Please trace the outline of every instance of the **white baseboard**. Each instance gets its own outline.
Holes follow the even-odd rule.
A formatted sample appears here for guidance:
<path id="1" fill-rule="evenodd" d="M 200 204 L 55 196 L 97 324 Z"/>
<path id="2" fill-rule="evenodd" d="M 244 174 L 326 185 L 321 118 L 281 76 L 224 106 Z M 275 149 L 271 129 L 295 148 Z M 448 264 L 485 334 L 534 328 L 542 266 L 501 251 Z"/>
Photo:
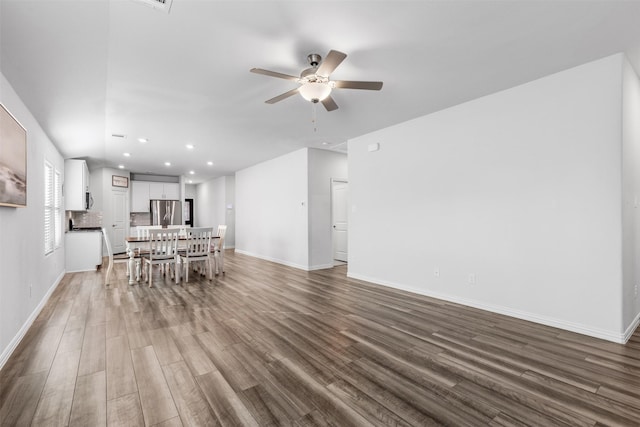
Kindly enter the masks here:
<path id="1" fill-rule="evenodd" d="M 261 255 L 239 249 L 235 249 L 235 252 L 241 254 L 273 262 L 287 266 L 307 271 L 309 271 L 309 267 L 302 265 L 279 259 Z"/>
<path id="2" fill-rule="evenodd" d="M 320 264 L 308 267 L 307 270 L 310 271 L 325 269 L 333 268 L 334 267 L 333 263 L 329 263 L 327 264 Z"/>
<path id="3" fill-rule="evenodd" d="M 40 313 L 66 273 L 64 270 L 58 277 L 28 318 L 15 336 L 4 350 L 0 356 L 0 370 L 2 369 L 9 358 L 15 350 L 37 317 Z"/>
<path id="4" fill-rule="evenodd" d="M 513 309 L 506 307 L 489 304 L 465 298 L 413 288 L 400 284 L 386 281 L 349 272 L 348 277 L 417 294 L 442 300 L 452 302 L 479 309 L 553 327 L 617 343 L 624 344 L 629 338 L 635 329 L 630 326 L 625 334 L 617 333 L 613 331 L 603 330 L 584 325 Z M 640 317 L 633 323 L 637 326 L 640 321 Z"/>
<path id="5" fill-rule="evenodd" d="M 634 320 L 625 331 L 623 335 L 625 344 L 628 341 L 640 324 L 640 313 L 638 313 L 638 314 Z"/>

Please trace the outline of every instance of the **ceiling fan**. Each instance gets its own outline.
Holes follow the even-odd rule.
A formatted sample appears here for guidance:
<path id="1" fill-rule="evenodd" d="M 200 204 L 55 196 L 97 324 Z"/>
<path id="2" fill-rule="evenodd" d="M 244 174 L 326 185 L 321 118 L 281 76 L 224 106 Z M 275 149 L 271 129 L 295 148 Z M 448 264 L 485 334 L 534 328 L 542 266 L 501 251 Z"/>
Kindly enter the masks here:
<path id="1" fill-rule="evenodd" d="M 329 76 L 346 57 L 346 54 L 335 50 L 330 50 L 324 61 L 319 54 L 309 54 L 307 58 L 311 67 L 302 71 L 299 78 L 294 76 L 258 68 L 252 68 L 249 72 L 295 81 L 300 84 L 300 86 L 268 100 L 264 102 L 271 104 L 281 101 L 298 93 L 307 100 L 313 103 L 321 102 L 328 112 L 338 109 L 338 106 L 330 95 L 333 89 L 349 89 L 380 90 L 384 82 L 361 81 L 329 80 Z"/>

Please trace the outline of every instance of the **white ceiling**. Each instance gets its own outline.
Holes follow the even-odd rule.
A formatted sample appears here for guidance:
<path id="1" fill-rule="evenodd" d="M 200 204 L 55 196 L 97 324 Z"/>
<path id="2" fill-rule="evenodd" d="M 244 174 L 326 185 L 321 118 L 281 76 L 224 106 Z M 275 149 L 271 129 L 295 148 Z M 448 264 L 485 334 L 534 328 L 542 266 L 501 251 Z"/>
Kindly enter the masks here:
<path id="1" fill-rule="evenodd" d="M 87 158 L 92 167 L 124 165 L 133 172 L 184 175 L 198 182 L 221 176 L 303 147 L 334 148 L 351 138 L 510 87 L 618 52 L 626 52 L 636 69 L 640 71 L 640 2 L 636 1 L 273 1 L 174 0 L 169 13 L 153 9 L 138 0 L 0 0 L 0 69 L 65 158 Z M 330 77 L 339 80 L 384 80 L 382 91 L 335 90 L 332 96 L 341 108 L 329 113 L 319 104 L 313 126 L 314 106 L 297 95 L 270 106 L 264 101 L 297 86 L 295 82 L 249 73 L 254 66 L 297 76 L 307 66 L 306 57 L 310 52 L 325 55 L 331 48 L 349 55 Z M 137 137 L 150 138 L 147 144 L 138 143 Z M 194 150 L 186 150 L 185 144 L 195 144 Z M 125 134 L 126 138 L 114 138 L 111 134 Z"/>

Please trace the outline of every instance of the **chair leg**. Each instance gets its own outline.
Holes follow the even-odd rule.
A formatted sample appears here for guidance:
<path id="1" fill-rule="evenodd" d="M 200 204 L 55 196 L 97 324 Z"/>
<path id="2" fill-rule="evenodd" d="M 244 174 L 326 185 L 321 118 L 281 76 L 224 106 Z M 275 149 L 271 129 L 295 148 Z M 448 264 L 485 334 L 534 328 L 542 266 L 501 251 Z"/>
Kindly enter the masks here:
<path id="1" fill-rule="evenodd" d="M 214 254 L 214 258 L 216 262 L 215 271 L 217 276 L 219 274 L 224 274 L 224 255 L 222 251 L 223 250 L 216 250 Z"/>
<path id="2" fill-rule="evenodd" d="M 187 259 L 186 258 L 184 267 L 185 275 L 185 282 L 187 282 L 188 284 L 189 278 L 189 260 Z"/>
<path id="3" fill-rule="evenodd" d="M 152 285 L 152 267 L 153 265 L 150 261 L 148 271 L 148 285 L 151 289 Z"/>

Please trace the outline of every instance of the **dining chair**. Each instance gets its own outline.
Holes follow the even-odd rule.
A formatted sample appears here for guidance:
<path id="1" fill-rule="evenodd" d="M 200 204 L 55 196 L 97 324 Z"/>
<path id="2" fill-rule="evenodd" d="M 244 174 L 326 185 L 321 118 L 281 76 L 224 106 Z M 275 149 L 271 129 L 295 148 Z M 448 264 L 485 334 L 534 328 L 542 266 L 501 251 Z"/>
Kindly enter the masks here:
<path id="1" fill-rule="evenodd" d="M 152 269 L 153 265 L 163 265 L 174 273 L 176 284 L 179 282 L 180 274 L 177 268 L 178 256 L 177 250 L 179 230 L 175 229 L 170 229 L 154 228 L 149 230 L 149 238 L 148 253 L 144 257 L 145 269 L 147 269 L 149 287 L 152 287 Z"/>
<path id="2" fill-rule="evenodd" d="M 227 229 L 227 225 L 218 225 L 217 235 L 218 239 L 214 239 L 213 253 L 215 268 L 215 274 L 217 275 L 221 273 L 224 274 L 224 242 Z"/>
<path id="3" fill-rule="evenodd" d="M 141 238 L 148 238 L 149 236 L 149 230 L 161 228 L 159 225 L 152 225 L 148 226 L 137 226 L 136 229 L 136 237 Z"/>
<path id="4" fill-rule="evenodd" d="M 106 229 L 103 226 L 101 229 L 107 252 L 109 263 L 106 273 L 105 278 L 105 285 L 109 285 L 111 280 L 110 278 L 113 268 L 114 263 L 126 263 L 127 271 L 127 277 L 130 273 L 129 268 L 129 262 L 130 258 L 128 254 L 120 254 L 114 255 L 110 240 Z M 136 256 L 137 262 L 139 262 L 139 256 Z"/>
<path id="5" fill-rule="evenodd" d="M 183 270 L 185 271 L 185 281 L 188 282 L 189 276 L 190 263 L 195 262 L 201 262 L 206 264 L 205 275 L 208 270 L 208 279 L 212 280 L 212 272 L 210 256 L 210 249 L 213 231 L 213 227 L 201 227 L 197 228 L 189 228 L 186 232 L 186 242 L 184 250 L 179 250 L 180 260 L 183 266 Z"/>
<path id="6" fill-rule="evenodd" d="M 179 231 L 179 237 L 186 237 L 187 233 L 186 235 L 187 230 L 191 227 L 184 225 L 180 225 L 170 224 L 172 225 L 167 225 L 166 229 L 178 229 Z"/>

